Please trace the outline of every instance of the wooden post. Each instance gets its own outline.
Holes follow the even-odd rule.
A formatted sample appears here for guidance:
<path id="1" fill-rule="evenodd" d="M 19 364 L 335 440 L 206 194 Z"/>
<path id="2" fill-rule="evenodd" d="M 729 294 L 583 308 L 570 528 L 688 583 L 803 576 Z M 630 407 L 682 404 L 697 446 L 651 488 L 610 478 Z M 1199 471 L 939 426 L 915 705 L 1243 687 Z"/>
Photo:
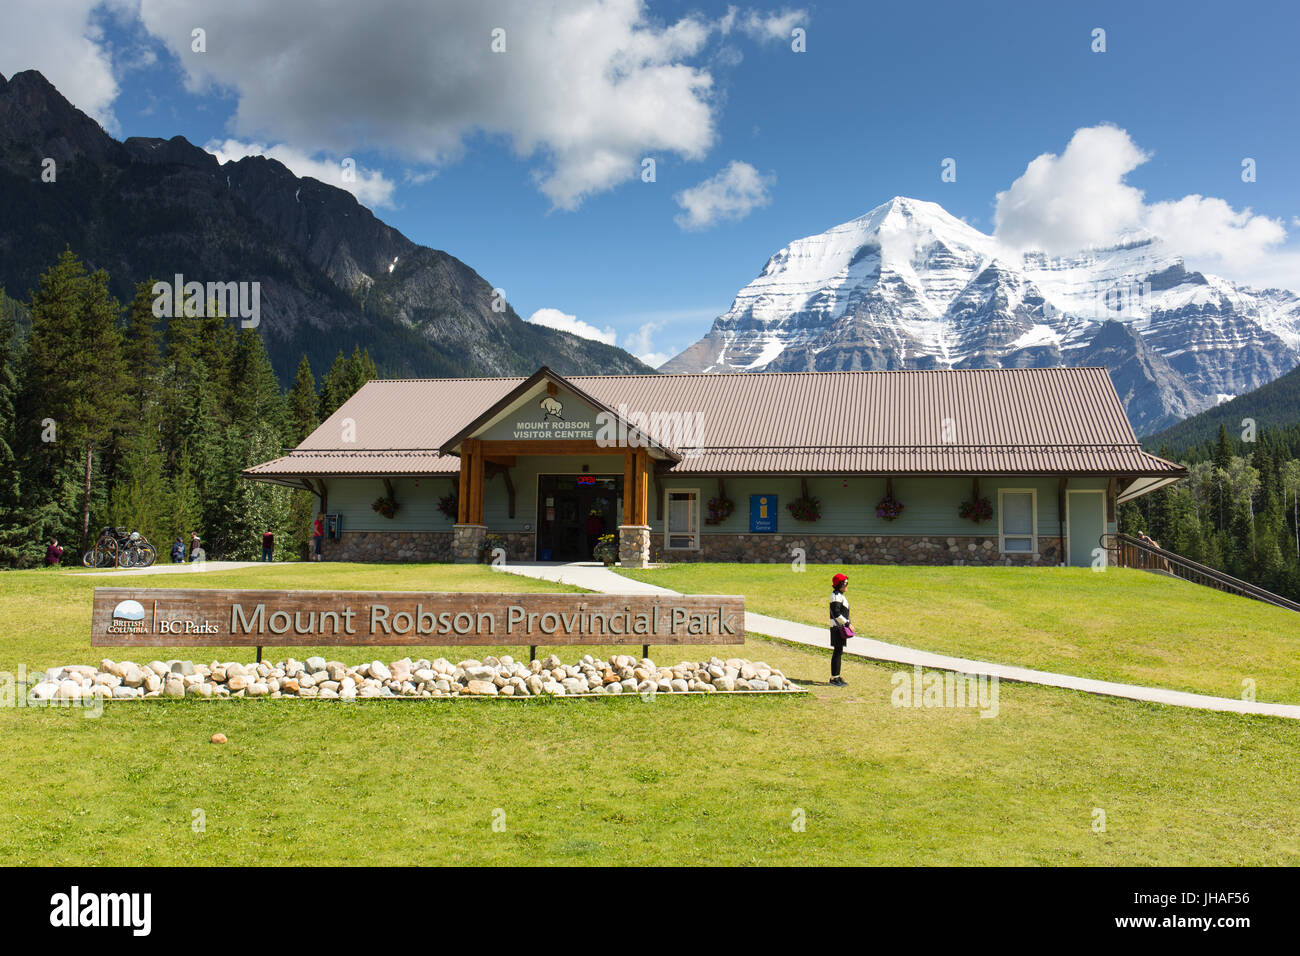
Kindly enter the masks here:
<path id="1" fill-rule="evenodd" d="M 460 443 L 460 485 L 456 497 L 456 524 L 469 524 L 469 461 L 474 457 L 467 440 Z"/>
<path id="2" fill-rule="evenodd" d="M 635 470 L 635 456 L 633 450 L 629 448 L 625 452 L 623 525 L 629 525 L 634 524 L 636 491 Z"/>
<path id="3" fill-rule="evenodd" d="M 648 490 L 648 452 L 645 447 L 641 447 L 636 450 L 634 463 L 635 471 L 636 497 L 636 509 L 634 514 L 635 524 L 643 526 L 648 525 L 648 510 L 647 506 Z"/>
<path id="4" fill-rule="evenodd" d="M 473 450 L 470 479 L 470 509 L 467 517 L 470 524 L 483 524 L 484 465 L 483 456 L 477 439 L 469 439 L 473 444 Z"/>

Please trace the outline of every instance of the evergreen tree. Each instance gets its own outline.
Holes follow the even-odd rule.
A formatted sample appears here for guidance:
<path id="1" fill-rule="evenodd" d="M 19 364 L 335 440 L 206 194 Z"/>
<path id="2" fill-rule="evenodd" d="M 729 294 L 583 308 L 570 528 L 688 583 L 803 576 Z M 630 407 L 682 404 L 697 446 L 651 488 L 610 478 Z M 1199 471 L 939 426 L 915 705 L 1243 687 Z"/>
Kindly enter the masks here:
<path id="1" fill-rule="evenodd" d="M 43 558 L 46 541 L 52 534 L 57 521 L 57 508 L 51 503 L 30 503 L 24 500 L 20 462 L 16 452 L 18 439 L 16 404 L 19 391 L 19 354 L 13 310 L 1 310 L 0 315 L 0 565 L 11 567 L 25 567 L 35 565 Z M 0 288 L 0 300 L 6 298 Z"/>
<path id="2" fill-rule="evenodd" d="M 1227 471 L 1233 455 L 1233 450 L 1225 424 L 1220 423 L 1213 459 L 1217 468 Z"/>
<path id="3" fill-rule="evenodd" d="M 79 459 L 82 479 L 80 516 L 77 529 L 84 545 L 90 538 L 90 517 L 95 496 L 94 467 L 101 448 L 127 420 L 127 378 L 118 321 L 119 305 L 109 294 L 107 274 L 101 270 L 88 276 L 77 256 L 67 250 L 41 279 L 31 304 L 32 325 L 29 335 L 24 407 L 54 440 L 41 442 L 47 446 L 40 470 L 52 491 L 59 467 L 74 455 Z"/>
<path id="4" fill-rule="evenodd" d="M 348 363 L 340 349 L 333 363 L 321 381 L 319 418 L 322 422 L 329 417 L 351 394 L 348 390 L 349 378 Z"/>
<path id="5" fill-rule="evenodd" d="M 232 422 L 247 426 L 261 422 L 282 435 L 286 429 L 286 413 L 284 399 L 264 344 L 254 329 L 243 329 L 238 333 L 230 371 L 231 392 L 230 403 Z"/>
<path id="6" fill-rule="evenodd" d="M 287 444 L 295 446 L 302 442 L 316 427 L 319 422 L 317 415 L 320 399 L 316 391 L 315 382 L 308 359 L 304 354 L 300 361 L 295 380 L 288 397 L 288 407 Z"/>

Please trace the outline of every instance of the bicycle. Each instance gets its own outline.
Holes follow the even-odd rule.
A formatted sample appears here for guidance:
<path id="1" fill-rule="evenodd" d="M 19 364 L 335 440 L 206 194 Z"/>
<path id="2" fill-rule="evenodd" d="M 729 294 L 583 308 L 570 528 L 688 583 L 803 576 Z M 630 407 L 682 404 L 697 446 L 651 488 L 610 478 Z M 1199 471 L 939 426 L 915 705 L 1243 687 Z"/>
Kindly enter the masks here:
<path id="1" fill-rule="evenodd" d="M 122 527 L 104 527 L 94 546 L 83 555 L 83 566 L 91 568 L 143 568 L 151 566 L 156 561 L 156 550 L 139 531 L 128 532 Z"/>

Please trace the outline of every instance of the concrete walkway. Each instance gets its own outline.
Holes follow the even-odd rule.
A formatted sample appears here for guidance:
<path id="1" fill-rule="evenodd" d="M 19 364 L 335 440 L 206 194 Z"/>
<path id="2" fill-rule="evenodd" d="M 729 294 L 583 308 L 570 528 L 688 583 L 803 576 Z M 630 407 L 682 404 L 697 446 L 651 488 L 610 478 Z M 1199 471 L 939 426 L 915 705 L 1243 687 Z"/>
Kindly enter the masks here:
<path id="1" fill-rule="evenodd" d="M 220 561 L 214 560 L 198 564 L 156 564 L 147 568 L 128 568 L 86 572 L 81 576 L 129 576 L 198 573 L 239 569 L 266 564 L 301 563 L 297 562 Z"/>
<path id="2" fill-rule="evenodd" d="M 855 637 L 848 640 L 846 652 L 867 659 L 973 675 L 995 676 L 1000 680 L 1035 684 L 1095 694 L 1196 709 L 1300 719 L 1300 706 L 1243 700 L 1086 678 L 1026 668 L 972 660 L 917 650 L 868 638 Z M 595 563 L 552 564 L 522 563 L 508 565 L 497 570 L 577 586 L 594 592 L 617 594 L 676 594 L 671 590 L 628 578 Z M 828 629 L 748 612 L 745 616 L 746 631 L 796 643 L 829 649 Z"/>

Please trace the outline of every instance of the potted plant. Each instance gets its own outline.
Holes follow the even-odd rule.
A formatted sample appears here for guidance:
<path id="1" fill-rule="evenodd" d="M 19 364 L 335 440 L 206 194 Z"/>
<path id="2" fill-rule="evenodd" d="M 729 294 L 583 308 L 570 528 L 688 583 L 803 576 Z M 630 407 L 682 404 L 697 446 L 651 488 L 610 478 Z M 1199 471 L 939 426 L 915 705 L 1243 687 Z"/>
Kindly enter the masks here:
<path id="1" fill-rule="evenodd" d="M 896 520 L 901 514 L 905 506 L 889 493 L 876 504 L 876 516 L 882 520 L 891 521 Z"/>
<path id="2" fill-rule="evenodd" d="M 459 514 L 458 503 L 458 495 L 454 492 L 440 498 L 437 505 L 439 511 L 445 516 L 454 521 L 458 519 Z"/>
<path id="3" fill-rule="evenodd" d="M 820 499 L 805 494 L 800 497 L 788 503 L 787 508 L 793 517 L 798 521 L 815 522 L 819 520 L 821 516 Z"/>
<path id="4" fill-rule="evenodd" d="M 733 514 L 735 509 L 735 502 L 725 496 L 708 499 L 707 506 L 708 513 L 705 519 L 705 523 L 711 525 L 720 524 Z"/>
<path id="5" fill-rule="evenodd" d="M 600 561 L 606 566 L 612 566 L 617 562 L 618 553 L 616 537 L 613 533 L 600 535 L 593 549 L 593 558 Z"/>
<path id="6" fill-rule="evenodd" d="M 970 520 L 977 524 L 993 518 L 993 508 L 988 497 L 977 497 L 962 502 L 959 509 L 959 517 L 965 520 Z"/>
<path id="7" fill-rule="evenodd" d="M 876 516 L 882 520 L 891 521 L 896 520 L 901 514 L 904 508 L 903 504 L 895 498 L 893 491 L 892 478 L 886 478 L 885 496 L 876 504 Z"/>
<path id="8" fill-rule="evenodd" d="M 376 499 L 371 506 L 373 510 L 388 519 L 393 519 L 400 506 L 392 496 L 385 495 Z"/>
<path id="9" fill-rule="evenodd" d="M 480 559 L 482 563 L 491 563 L 493 559 L 493 555 L 496 550 L 501 549 L 507 556 L 509 552 L 508 543 L 505 537 L 499 534 L 486 534 L 480 548 Z"/>

